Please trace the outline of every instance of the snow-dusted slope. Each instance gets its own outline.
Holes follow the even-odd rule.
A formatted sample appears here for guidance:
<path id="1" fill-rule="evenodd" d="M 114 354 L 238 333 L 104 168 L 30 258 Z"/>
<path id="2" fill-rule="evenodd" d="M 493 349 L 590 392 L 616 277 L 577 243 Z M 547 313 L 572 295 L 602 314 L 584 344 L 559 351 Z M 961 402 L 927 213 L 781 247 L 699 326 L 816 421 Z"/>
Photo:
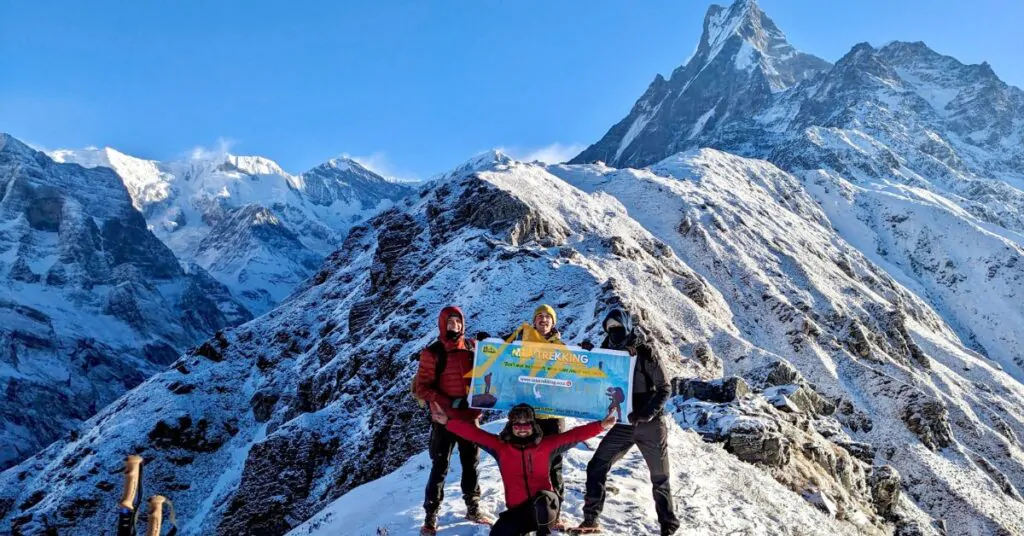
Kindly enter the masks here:
<path id="1" fill-rule="evenodd" d="M 752 0 L 739 0 L 727 9 L 711 6 L 697 54 L 666 83 L 655 82 L 626 119 L 573 161 L 578 163 L 604 161 L 613 165 L 650 166 L 682 150 L 711 147 L 740 155 L 765 159 L 796 175 L 834 221 L 840 234 L 935 308 L 969 347 L 993 360 L 1024 382 L 1024 353 L 1016 343 L 1024 334 L 1018 287 L 1022 272 L 1018 261 L 1024 237 L 1024 91 L 1001 82 L 987 64 L 967 65 L 933 51 L 922 43 L 892 42 L 878 49 L 860 43 L 834 65 L 805 71 L 803 78 L 767 89 L 750 82 L 753 62 L 741 61 L 744 49 L 757 57 L 771 57 L 770 49 L 784 50 L 779 57 L 795 58 L 788 45 L 766 46 L 781 36 Z M 649 120 L 634 117 L 640 109 L 658 110 Z M 714 74 L 714 83 L 699 83 L 709 68 Z M 624 123 L 639 126 L 623 136 Z"/>
<path id="2" fill-rule="evenodd" d="M 673 490 L 684 525 L 678 534 L 694 536 L 737 533 L 791 535 L 782 527 L 796 527 L 821 534 L 857 534 L 849 526 L 835 522 L 798 495 L 771 478 L 769 474 L 730 455 L 717 446 L 704 443 L 697 434 L 683 432 L 678 426 L 670 425 L 670 457 Z M 423 488 L 430 470 L 430 459 L 426 453 L 419 453 L 390 475 L 354 489 L 299 527 L 290 532 L 288 536 L 378 536 L 378 529 L 385 529 L 388 536 L 418 535 L 423 518 Z M 609 498 L 601 520 L 607 534 L 626 535 L 658 534 L 658 522 L 654 514 L 646 465 L 638 451 L 634 449 L 615 467 L 608 484 L 618 489 Z M 562 520 L 574 526 L 581 521 L 586 465 L 598 443 L 596 439 L 570 450 L 565 459 L 566 498 Z M 492 457 L 481 454 L 481 505 L 495 514 L 505 508 L 500 475 Z M 465 508 L 457 498 L 446 502 L 440 514 L 441 535 L 484 535 L 488 530 L 464 520 Z M 460 496 L 458 480 L 462 468 L 455 462 L 445 490 L 445 497 L 456 498 Z M 504 420 L 484 426 L 493 433 L 499 432 Z"/>
<path id="3" fill-rule="evenodd" d="M 81 422 L 170 362 L 183 350 L 221 328 L 251 319 L 249 312 L 232 298 L 228 290 L 195 265 L 184 265 L 146 228 L 144 218 L 135 210 L 117 175 L 107 169 L 87 169 L 73 164 L 58 164 L 6 134 L 0 134 L 0 388 L 6 394 L 0 401 L 0 467 L 6 467 L 34 453 L 52 441 L 73 432 Z"/>
<path id="4" fill-rule="evenodd" d="M 197 263 L 226 285 L 255 312 L 262 313 L 287 296 L 300 283 L 312 275 L 324 257 L 335 249 L 350 226 L 384 209 L 410 191 L 407 186 L 384 179 L 348 158 L 333 159 L 301 175 L 291 175 L 264 157 L 199 154 L 182 161 L 159 162 L 135 158 L 110 148 L 54 151 L 51 155 L 59 161 L 75 162 L 88 167 L 111 167 L 122 177 L 136 207 L 145 214 L 152 231 L 180 257 Z"/>
<path id="5" fill-rule="evenodd" d="M 707 310 L 723 316 L 726 305 L 671 254 L 663 250 L 609 198 L 593 198 L 556 179 L 552 189 L 539 187 L 553 178 L 540 167 L 515 164 L 498 155 L 477 164 L 500 170 L 476 176 L 471 168 L 431 184 L 417 201 L 384 213 L 356 228 L 315 278 L 280 308 L 183 358 L 172 371 L 157 376 L 94 418 L 92 430 L 75 442 L 55 444 L 28 462 L 0 476 L 1 531 L 7 527 L 30 534 L 48 521 L 75 525 L 84 531 L 96 530 L 107 521 L 100 509 L 110 473 L 88 474 L 129 452 L 143 449 L 148 459 L 147 475 L 171 491 L 179 512 L 192 512 L 187 534 L 282 533 L 352 487 L 400 466 L 423 447 L 425 424 L 406 387 L 415 365 L 407 359 L 435 335 L 435 313 L 453 300 L 466 306 L 471 326 L 502 330 L 525 318 L 540 299 L 559 305 L 564 332 L 572 337 L 595 329 L 606 303 L 629 298 L 617 289 L 621 284 L 664 296 L 648 314 L 664 318 L 653 331 L 665 340 L 708 337 L 716 321 Z M 643 265 L 610 252 L 620 246 L 652 260 L 657 272 L 649 275 Z M 62 518 L 63 497 L 75 497 L 88 507 Z M 45 469 L 55 459 L 76 461 L 58 472 Z M 696 307 L 686 293 L 700 293 L 708 309 Z M 20 509 L 26 498 L 37 492 L 45 496 Z M 40 470 L 26 480 L 18 476 L 34 466 Z"/>
<path id="6" fill-rule="evenodd" d="M 420 194 L 356 227 L 315 277 L 275 311 L 206 343 L 96 416 L 79 440 L 58 443 L 0 476 L 0 529 L 33 535 L 49 524 L 94 533 L 110 521 L 105 513 L 123 456 L 140 450 L 147 459 L 148 489 L 172 495 L 186 534 L 284 534 L 348 491 L 399 468 L 425 447 L 426 418 L 407 393 L 413 354 L 434 336 L 436 311 L 453 302 L 467 310 L 469 330 L 497 331 L 523 320 L 540 301 L 558 307 L 561 330 L 570 342 L 595 337 L 601 317 L 617 303 L 634 309 L 675 375 L 741 374 L 754 381 L 783 360 L 793 363 L 822 402 L 784 427 L 776 420 L 725 419 L 746 426 L 743 445 L 757 450 L 782 445 L 791 453 L 761 467 L 786 487 L 831 508 L 841 529 L 870 533 L 900 527 L 936 534 L 929 524 L 914 524 L 926 514 L 945 521 L 951 535 L 1022 531 L 1024 460 L 1024 387 L 961 344 L 954 332 L 926 303 L 842 239 L 798 179 L 765 162 L 705 151 L 671 158 L 650 170 L 615 170 L 599 166 L 545 166 L 517 163 L 499 154 L 476 160 L 422 187 Z M 896 514 L 875 512 L 867 482 L 873 465 L 891 464 L 902 474 L 907 500 Z M 679 462 L 680 494 L 724 473 L 765 481 L 721 453 L 722 473 Z M 775 502 L 753 490 L 742 509 L 754 525 Z M 678 433 L 672 447 L 683 453 L 702 452 L 690 436 Z M 810 515 L 802 505 L 789 508 L 794 523 Z M 690 513 L 698 523 L 711 522 L 712 515 Z M 804 533 L 830 533 L 816 524 Z M 642 517 L 628 531 L 650 521 Z"/>
<path id="7" fill-rule="evenodd" d="M 1024 473 L 1015 455 L 991 457 L 1008 445 L 1019 451 L 1018 434 L 1004 435 L 1000 412 L 1013 405 L 1012 419 L 1019 420 L 1021 385 L 996 369 L 1000 366 L 960 345 L 954 331 L 911 290 L 922 291 L 912 278 L 905 278 L 909 290 L 873 263 L 874 250 L 867 257 L 837 237 L 826 214 L 841 218 L 835 225 L 843 231 L 855 219 L 841 209 L 824 213 L 798 179 L 763 161 L 747 160 L 708 149 L 689 155 L 677 155 L 646 170 L 616 170 L 599 166 L 555 166 L 552 171 L 587 191 L 610 193 L 625 205 L 629 213 L 734 303 L 734 321 L 748 341 L 791 360 L 823 394 L 851 401 L 853 408 L 845 424 L 853 429 L 853 437 L 875 445 L 902 472 L 910 468 L 915 475 L 929 473 L 941 480 L 951 477 L 947 465 L 950 456 L 969 467 L 978 453 L 992 463 L 1010 462 L 1001 469 L 1018 475 L 1009 479 L 1019 488 Z M 999 267 L 985 284 L 964 285 L 961 304 L 969 303 L 977 322 L 987 321 L 990 333 L 1012 338 L 1021 336 L 1021 310 L 1011 298 L 1024 292 L 1024 278 L 1014 271 L 1017 261 Z M 952 414 L 928 426 L 943 430 L 952 422 L 952 433 L 937 434 L 947 438 L 932 447 L 953 447 L 939 456 L 910 444 L 890 419 L 903 419 L 908 425 L 915 406 L 930 399 Z M 990 251 L 1009 258 L 1021 255 L 1011 244 L 932 207 L 922 206 L 912 216 L 917 225 L 943 217 L 959 226 L 932 235 L 938 241 L 988 240 Z M 980 499 L 966 483 L 974 479 L 969 472 L 956 477 L 948 484 L 963 503 L 955 508 L 989 508 L 970 504 Z M 922 238 L 894 233 L 894 244 L 922 247 Z M 725 372 L 740 373 L 751 364 L 725 360 Z M 1014 344 L 1003 344 L 1004 357 L 1017 350 Z M 855 421 L 864 416 L 872 423 L 865 429 Z M 984 249 L 963 254 L 985 257 Z M 915 491 L 910 483 L 911 493 L 931 494 L 933 489 Z M 971 438 L 958 446 L 955 437 Z M 879 263 L 899 273 L 882 258 Z M 998 404 L 989 397 L 1000 392 Z M 973 287 L 976 298 L 966 298 Z"/>

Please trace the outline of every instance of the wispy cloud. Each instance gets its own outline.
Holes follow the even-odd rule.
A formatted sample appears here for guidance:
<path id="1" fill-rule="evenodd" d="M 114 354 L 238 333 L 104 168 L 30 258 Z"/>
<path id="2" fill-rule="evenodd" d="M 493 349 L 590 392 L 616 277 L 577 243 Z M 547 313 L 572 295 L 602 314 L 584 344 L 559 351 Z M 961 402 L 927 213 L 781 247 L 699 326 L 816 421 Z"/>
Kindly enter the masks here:
<path id="1" fill-rule="evenodd" d="M 196 146 L 187 152 L 189 158 L 197 160 L 210 160 L 222 158 L 230 153 L 231 149 L 238 144 L 238 140 L 224 137 L 221 137 L 216 140 L 215 146 L 211 147 Z"/>
<path id="2" fill-rule="evenodd" d="M 529 162 L 534 161 L 538 161 L 548 164 L 556 164 L 566 162 L 584 150 L 586 145 L 579 143 L 574 143 L 564 144 L 557 141 L 546 146 L 534 148 L 523 148 L 513 147 L 501 148 L 500 150 L 508 154 L 517 160 Z"/>
<path id="3" fill-rule="evenodd" d="M 342 155 L 347 158 L 350 158 L 371 171 L 389 179 L 405 182 L 414 182 L 419 180 L 416 174 L 400 169 L 390 160 L 385 152 L 381 151 L 377 151 L 367 155 L 359 156 L 346 154 Z"/>

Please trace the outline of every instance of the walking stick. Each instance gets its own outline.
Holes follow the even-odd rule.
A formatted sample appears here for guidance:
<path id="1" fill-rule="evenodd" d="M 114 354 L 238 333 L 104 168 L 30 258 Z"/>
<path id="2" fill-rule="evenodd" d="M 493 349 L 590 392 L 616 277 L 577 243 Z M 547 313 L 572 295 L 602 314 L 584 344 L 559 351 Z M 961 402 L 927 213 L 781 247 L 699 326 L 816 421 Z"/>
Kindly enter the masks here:
<path id="1" fill-rule="evenodd" d="M 162 525 L 163 521 L 163 508 L 165 503 L 168 508 L 168 516 L 170 523 L 171 529 L 166 536 L 175 536 L 177 531 L 175 513 L 172 501 L 161 495 L 154 495 L 149 500 L 149 509 L 147 530 L 145 536 L 161 536 Z"/>
<path id="2" fill-rule="evenodd" d="M 123 493 L 118 506 L 117 536 L 136 536 L 136 524 L 140 502 L 141 488 L 142 458 L 137 455 L 130 455 L 125 460 Z"/>

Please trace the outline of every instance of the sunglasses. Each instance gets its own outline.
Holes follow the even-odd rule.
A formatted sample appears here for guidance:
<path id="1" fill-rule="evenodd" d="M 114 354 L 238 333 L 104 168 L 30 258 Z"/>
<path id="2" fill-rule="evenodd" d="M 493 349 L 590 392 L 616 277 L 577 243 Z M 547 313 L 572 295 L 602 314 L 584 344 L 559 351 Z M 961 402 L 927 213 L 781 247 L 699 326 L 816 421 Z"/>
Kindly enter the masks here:
<path id="1" fill-rule="evenodd" d="M 511 426 L 515 429 L 532 429 L 534 423 L 530 422 L 513 422 Z"/>

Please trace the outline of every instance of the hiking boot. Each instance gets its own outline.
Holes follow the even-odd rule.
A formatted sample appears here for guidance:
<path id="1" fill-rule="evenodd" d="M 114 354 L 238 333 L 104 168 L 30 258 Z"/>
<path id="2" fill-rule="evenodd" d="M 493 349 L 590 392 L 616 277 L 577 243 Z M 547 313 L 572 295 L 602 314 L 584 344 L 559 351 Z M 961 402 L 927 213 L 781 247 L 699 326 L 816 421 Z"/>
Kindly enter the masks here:
<path id="1" fill-rule="evenodd" d="M 467 505 L 467 512 L 465 518 L 466 519 L 472 522 L 485 525 L 491 525 L 494 523 L 494 519 L 481 511 L 478 504 L 471 505 Z"/>
<path id="2" fill-rule="evenodd" d="M 573 534 L 587 534 L 598 533 L 602 530 L 596 519 L 592 518 L 585 518 L 578 527 L 569 530 L 569 532 Z"/>
<path id="3" fill-rule="evenodd" d="M 662 525 L 661 530 L 661 536 L 673 536 L 677 531 L 679 527 L 679 524 L 676 524 L 667 526 Z"/>
<path id="4" fill-rule="evenodd" d="M 434 536 L 437 532 L 437 517 L 436 513 L 427 513 L 424 520 L 423 526 L 421 527 L 420 534 L 422 536 Z"/>

